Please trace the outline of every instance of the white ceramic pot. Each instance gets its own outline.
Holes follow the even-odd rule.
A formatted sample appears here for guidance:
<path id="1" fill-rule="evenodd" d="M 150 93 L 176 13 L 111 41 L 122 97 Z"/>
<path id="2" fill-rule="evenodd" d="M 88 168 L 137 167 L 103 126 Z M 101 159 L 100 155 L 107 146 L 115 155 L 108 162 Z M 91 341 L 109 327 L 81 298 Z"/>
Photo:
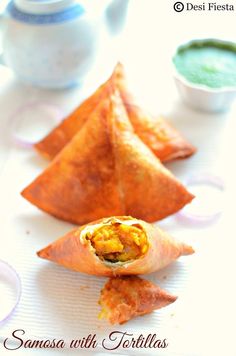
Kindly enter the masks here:
<path id="1" fill-rule="evenodd" d="M 18 78 L 24 81 L 38 86 L 50 88 L 63 88 L 73 86 L 82 82 L 84 78 L 95 62 L 99 51 L 101 40 L 101 34 L 105 27 L 108 6 L 114 6 L 113 1 L 118 6 L 119 0 L 107 1 L 109 0 L 94 0 L 93 7 L 88 5 L 88 1 L 64 0 L 12 0 L 8 5 L 5 16 L 5 28 L 3 41 L 4 59 L 5 63 L 14 71 Z M 121 13 L 117 12 L 117 22 L 124 18 L 126 9 L 121 7 Z M 107 32 L 112 32 L 112 27 L 107 27 Z M 123 0 L 127 5 L 129 0 Z"/>

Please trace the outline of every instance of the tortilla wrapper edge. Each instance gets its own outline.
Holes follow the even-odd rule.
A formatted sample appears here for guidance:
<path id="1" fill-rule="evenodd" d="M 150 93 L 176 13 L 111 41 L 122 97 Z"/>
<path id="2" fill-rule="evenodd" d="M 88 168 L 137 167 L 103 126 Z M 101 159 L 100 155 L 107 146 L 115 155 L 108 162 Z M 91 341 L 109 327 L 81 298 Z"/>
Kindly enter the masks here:
<path id="1" fill-rule="evenodd" d="M 118 275 L 129 275 L 146 274 L 151 273 L 163 268 L 182 255 L 192 254 L 194 251 L 191 247 L 175 240 L 160 229 L 152 225 L 137 219 L 133 219 L 142 226 L 146 233 L 148 238 L 149 248 L 146 254 L 137 260 L 119 265 L 110 263 L 106 264 L 96 255 L 94 250 L 89 242 L 84 244 L 81 240 L 81 233 L 86 226 L 103 223 L 106 219 L 101 219 L 73 230 L 37 253 L 39 257 L 55 262 L 65 267 L 75 271 L 94 275 L 111 277 Z M 123 217 L 119 217 L 121 220 Z"/>

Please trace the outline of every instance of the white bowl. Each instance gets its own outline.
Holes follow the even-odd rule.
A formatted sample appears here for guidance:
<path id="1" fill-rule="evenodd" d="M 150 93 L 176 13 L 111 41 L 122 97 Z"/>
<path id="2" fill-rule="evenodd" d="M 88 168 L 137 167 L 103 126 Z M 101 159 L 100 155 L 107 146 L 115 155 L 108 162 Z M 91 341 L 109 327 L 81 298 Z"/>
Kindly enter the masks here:
<path id="1" fill-rule="evenodd" d="M 188 104 L 193 107 L 204 111 L 213 112 L 224 111 L 229 109 L 234 100 L 236 96 L 236 87 L 231 87 L 211 88 L 205 85 L 196 84 L 189 81 L 183 76 L 178 72 L 173 62 L 173 58 L 177 53 L 180 47 L 187 46 L 194 42 L 203 41 L 212 41 L 220 43 L 231 44 L 235 44 L 234 42 L 226 41 L 218 39 L 214 39 L 205 39 L 193 40 L 185 43 L 178 46 L 175 53 L 172 58 L 172 63 L 173 71 L 175 82 L 181 97 Z"/>

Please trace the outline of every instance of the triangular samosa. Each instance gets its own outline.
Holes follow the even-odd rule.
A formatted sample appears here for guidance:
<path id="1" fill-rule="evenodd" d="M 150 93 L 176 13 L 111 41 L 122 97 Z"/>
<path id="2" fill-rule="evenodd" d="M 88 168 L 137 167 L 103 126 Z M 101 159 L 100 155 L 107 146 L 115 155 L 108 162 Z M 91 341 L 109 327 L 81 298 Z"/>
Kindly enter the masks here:
<path id="1" fill-rule="evenodd" d="M 32 182 L 22 193 L 25 198 L 41 209 L 61 219 L 74 223 L 81 224 L 104 217 L 115 215 L 132 215 L 150 222 L 156 221 L 176 212 L 193 199 L 193 195 L 189 193 L 181 183 L 166 169 L 144 143 L 135 134 L 127 116 L 126 112 L 118 93 L 114 93 L 99 104 L 82 128 L 56 157 L 45 171 Z"/>
<path id="2" fill-rule="evenodd" d="M 195 152 L 195 148 L 182 137 L 179 132 L 175 129 L 162 117 L 155 118 L 138 107 L 128 89 L 126 84 L 123 66 L 119 62 L 114 70 L 111 77 L 103 84 L 73 112 L 45 137 L 39 142 L 35 144 L 35 148 L 43 155 L 51 159 L 55 157 L 60 151 L 82 127 L 88 118 L 92 114 L 98 103 L 109 95 L 111 86 L 115 85 L 121 96 L 132 124 L 136 133 L 161 161 L 167 161 L 179 158 L 183 158 L 191 155 Z"/>
<path id="3" fill-rule="evenodd" d="M 117 217 L 105 218 L 75 229 L 38 252 L 38 256 L 54 262 L 72 270 L 84 273 L 101 276 L 132 275 L 152 273 L 165 267 L 182 255 L 188 255 L 194 252 L 192 247 L 178 241 L 173 238 L 159 228 L 140 220 L 125 216 L 123 217 Z"/>

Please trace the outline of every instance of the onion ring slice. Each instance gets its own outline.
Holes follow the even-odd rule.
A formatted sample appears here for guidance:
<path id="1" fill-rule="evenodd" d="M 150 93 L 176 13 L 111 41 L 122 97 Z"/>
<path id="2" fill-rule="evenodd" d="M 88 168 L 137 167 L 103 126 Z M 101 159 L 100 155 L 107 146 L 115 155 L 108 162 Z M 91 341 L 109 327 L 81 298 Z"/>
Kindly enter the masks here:
<path id="1" fill-rule="evenodd" d="M 0 292 L 1 296 L 0 315 L 0 327 L 4 323 L 11 317 L 19 303 L 22 293 L 21 280 L 16 270 L 7 263 L 1 260 L 0 261 Z"/>
<path id="2" fill-rule="evenodd" d="M 51 123 L 55 122 L 55 125 L 59 123 L 63 118 L 65 116 L 64 113 L 57 105 L 42 101 L 33 101 L 25 104 L 17 108 L 10 116 L 9 120 L 13 127 L 12 141 L 19 147 L 24 148 L 32 148 L 34 144 L 39 141 L 42 137 L 37 137 L 37 139 L 26 139 L 21 137 L 17 131 L 19 125 L 24 119 L 24 114 L 26 118 L 30 113 L 30 119 L 34 120 L 31 127 L 37 123 L 34 116 L 39 116 L 40 110 L 42 113 L 41 117 L 45 118 L 45 117 L 49 118 L 50 122 Z M 41 136 L 43 137 L 46 133 L 52 129 L 53 125 L 48 125 L 47 122 L 45 126 L 45 130 L 43 126 L 43 132 Z M 37 125 L 34 130 L 38 130 Z"/>
<path id="3" fill-rule="evenodd" d="M 194 203 L 194 200 L 190 205 L 185 207 L 180 211 L 176 215 L 177 218 L 184 222 L 187 222 L 191 224 L 205 224 L 210 223 L 218 219 L 222 212 L 222 205 L 219 205 L 219 199 L 212 202 L 217 204 L 211 204 L 211 211 L 209 213 L 195 212 L 191 212 L 191 207 Z M 190 190 L 194 192 L 193 188 L 198 186 L 198 189 L 202 190 L 202 194 L 205 194 L 204 190 L 207 186 L 208 191 L 212 193 L 221 193 L 224 191 L 225 187 L 224 181 L 221 177 L 214 175 L 210 173 L 199 173 L 201 174 L 192 175 L 187 178 L 184 183 Z M 210 198 L 207 194 L 204 197 L 206 205 L 211 203 Z M 198 199 L 198 195 L 196 193 L 196 200 Z M 203 207 L 200 203 L 199 209 Z M 213 211 L 212 209 L 213 205 Z"/>

